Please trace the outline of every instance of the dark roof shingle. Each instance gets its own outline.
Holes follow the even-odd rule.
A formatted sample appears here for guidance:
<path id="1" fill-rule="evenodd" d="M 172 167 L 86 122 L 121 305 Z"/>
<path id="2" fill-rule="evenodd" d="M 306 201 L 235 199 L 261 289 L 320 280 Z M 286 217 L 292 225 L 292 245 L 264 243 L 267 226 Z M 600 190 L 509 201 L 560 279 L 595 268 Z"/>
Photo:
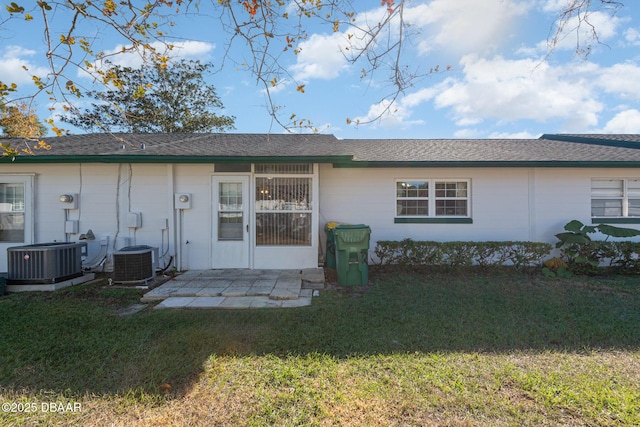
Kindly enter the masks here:
<path id="1" fill-rule="evenodd" d="M 232 133 L 210 134 L 123 134 L 85 134 L 44 139 L 52 148 L 48 150 L 36 150 L 33 155 L 20 155 L 15 161 L 36 162 L 88 162 L 92 161 L 129 162 L 205 162 L 244 158 L 248 161 L 292 160 L 303 158 L 307 161 L 316 158 L 326 162 L 351 166 L 433 165 L 482 166 L 498 165 L 531 166 L 577 165 L 581 166 L 613 164 L 640 166 L 640 135 L 544 135 L 539 139 L 358 139 L 339 140 L 332 135 L 314 134 L 240 134 Z M 21 140 L 4 140 L 16 144 Z"/>

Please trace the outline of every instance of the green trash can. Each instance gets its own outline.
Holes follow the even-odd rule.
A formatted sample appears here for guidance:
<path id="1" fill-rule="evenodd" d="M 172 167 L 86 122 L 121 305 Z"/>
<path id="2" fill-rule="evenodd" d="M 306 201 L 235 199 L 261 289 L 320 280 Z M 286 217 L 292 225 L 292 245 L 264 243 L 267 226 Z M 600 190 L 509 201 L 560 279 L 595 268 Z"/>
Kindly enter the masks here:
<path id="1" fill-rule="evenodd" d="M 371 230 L 369 226 L 360 224 L 362 225 L 342 225 L 336 226 L 333 230 L 335 240 L 336 248 L 337 280 L 339 285 L 346 286 L 367 285 L 368 281 L 368 251 L 370 243 L 370 238 Z"/>
<path id="2" fill-rule="evenodd" d="M 339 225 L 338 223 L 334 222 L 328 222 L 325 226 L 324 230 L 326 235 L 326 244 L 325 267 L 332 269 L 336 269 L 336 256 L 335 237 L 333 231 L 335 227 Z"/>

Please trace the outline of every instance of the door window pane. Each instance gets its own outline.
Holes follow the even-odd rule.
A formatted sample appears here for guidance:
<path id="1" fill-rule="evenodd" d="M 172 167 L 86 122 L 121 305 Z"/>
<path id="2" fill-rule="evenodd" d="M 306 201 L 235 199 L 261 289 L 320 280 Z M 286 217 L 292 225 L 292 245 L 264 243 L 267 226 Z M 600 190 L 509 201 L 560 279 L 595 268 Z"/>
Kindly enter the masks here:
<path id="1" fill-rule="evenodd" d="M 242 183 L 220 183 L 219 190 L 219 210 L 242 210 Z"/>
<path id="2" fill-rule="evenodd" d="M 23 183 L 0 183 L 0 242 L 24 242 L 24 238 L 25 215 L 24 211 L 25 207 L 25 201 L 24 196 L 25 188 Z"/>
<path id="3" fill-rule="evenodd" d="M 232 213 L 224 212 L 218 212 L 218 240 L 243 240 L 243 216 L 242 212 L 236 212 Z"/>
<path id="4" fill-rule="evenodd" d="M 219 186 L 218 215 L 218 240 L 243 240 L 243 205 L 242 182 L 221 182 Z"/>

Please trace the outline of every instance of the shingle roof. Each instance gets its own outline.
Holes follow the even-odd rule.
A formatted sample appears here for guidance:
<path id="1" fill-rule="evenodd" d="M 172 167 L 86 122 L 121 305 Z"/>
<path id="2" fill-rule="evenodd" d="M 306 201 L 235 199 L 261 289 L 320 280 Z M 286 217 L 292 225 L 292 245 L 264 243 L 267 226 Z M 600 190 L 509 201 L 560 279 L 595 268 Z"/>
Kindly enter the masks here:
<path id="1" fill-rule="evenodd" d="M 540 166 L 640 166 L 640 135 L 545 135 L 539 139 L 361 139 L 339 140 L 332 135 L 312 134 L 87 134 L 44 139 L 52 148 L 48 150 L 36 150 L 34 155 L 19 155 L 16 162 L 137 162 L 162 163 L 181 162 L 202 163 L 216 161 L 318 161 L 346 167 L 375 166 Z M 4 140 L 16 144 L 21 140 Z"/>

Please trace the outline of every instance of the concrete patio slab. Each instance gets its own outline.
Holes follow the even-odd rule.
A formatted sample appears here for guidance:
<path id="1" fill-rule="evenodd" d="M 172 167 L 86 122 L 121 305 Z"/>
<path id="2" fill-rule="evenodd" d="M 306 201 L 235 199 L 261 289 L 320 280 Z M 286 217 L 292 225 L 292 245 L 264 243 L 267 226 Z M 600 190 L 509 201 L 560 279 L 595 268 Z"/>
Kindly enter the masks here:
<path id="1" fill-rule="evenodd" d="M 256 296 L 269 296 L 272 291 L 272 288 L 264 288 L 260 287 L 256 288 L 252 287 L 247 291 L 247 295 Z"/>
<path id="2" fill-rule="evenodd" d="M 281 308 L 297 308 L 311 305 L 311 297 L 305 297 L 303 298 L 299 298 L 295 300 L 285 300 L 281 301 Z"/>
<path id="3" fill-rule="evenodd" d="M 296 290 L 289 288 L 274 288 L 270 294 L 269 293 L 269 298 L 273 300 L 293 300 L 299 298 L 300 290 Z"/>
<path id="4" fill-rule="evenodd" d="M 265 297 L 246 296 L 244 297 L 225 297 L 224 301 L 220 302 L 219 308 L 234 309 L 250 308 L 252 304 L 254 304 L 259 299 Z"/>
<path id="5" fill-rule="evenodd" d="M 196 297 L 169 297 L 154 307 L 155 309 L 168 308 L 184 308 L 190 304 L 194 301 Z"/>
<path id="6" fill-rule="evenodd" d="M 299 296 L 301 298 L 312 297 L 314 292 L 314 290 L 312 289 L 301 289 Z"/>
<path id="7" fill-rule="evenodd" d="M 255 309 L 262 308 L 281 308 L 283 302 L 279 301 L 273 300 L 266 297 L 262 298 L 255 298 L 252 302 L 249 308 Z"/>
<path id="8" fill-rule="evenodd" d="M 324 285 L 324 269 L 278 270 L 216 270 L 190 271 L 179 274 L 173 279 L 148 292 L 141 298 L 141 302 L 146 302 L 162 300 L 155 308 L 230 309 L 297 307 L 310 305 L 314 289 L 322 289 Z"/>
<path id="9" fill-rule="evenodd" d="M 225 290 L 227 288 L 225 287 L 220 288 L 214 287 L 205 287 L 207 288 L 203 288 L 197 292 L 196 296 L 201 297 L 206 297 L 221 296 Z"/>
<path id="10" fill-rule="evenodd" d="M 142 298 L 141 297 L 141 302 L 147 302 L 166 299 L 170 297 L 176 293 L 176 288 L 170 288 L 158 287 L 144 294 Z"/>
<path id="11" fill-rule="evenodd" d="M 199 298 L 194 298 L 193 302 L 187 305 L 186 308 L 217 308 L 225 299 L 225 297 L 197 297 Z"/>
<path id="12" fill-rule="evenodd" d="M 265 288 L 273 288 L 275 285 L 277 281 L 277 277 L 269 278 L 259 277 L 261 278 L 256 279 L 251 286 L 254 288 L 264 287 Z"/>
<path id="13" fill-rule="evenodd" d="M 193 270 L 195 271 L 187 271 L 182 273 L 175 276 L 172 280 L 180 282 L 181 281 L 189 281 L 194 279 L 198 277 L 202 273 L 198 271 Z"/>
<path id="14" fill-rule="evenodd" d="M 222 295 L 228 297 L 235 297 L 250 296 L 248 293 L 250 286 L 237 286 L 237 287 L 232 285 L 227 288 L 223 291 Z"/>

